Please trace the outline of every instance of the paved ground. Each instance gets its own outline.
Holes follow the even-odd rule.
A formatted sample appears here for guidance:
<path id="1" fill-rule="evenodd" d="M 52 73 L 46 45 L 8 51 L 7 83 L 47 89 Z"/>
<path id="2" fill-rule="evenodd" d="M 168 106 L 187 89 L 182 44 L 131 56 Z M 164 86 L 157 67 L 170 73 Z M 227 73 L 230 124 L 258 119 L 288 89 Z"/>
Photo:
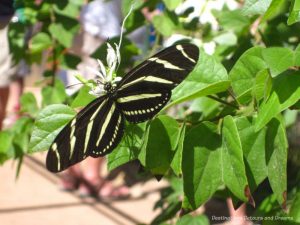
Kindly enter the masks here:
<path id="1" fill-rule="evenodd" d="M 76 192 L 64 192 L 59 189 L 57 184 L 59 179 L 57 175 L 49 173 L 45 168 L 44 162 L 45 160 L 45 154 L 35 154 L 34 156 L 26 157 L 23 164 L 19 178 L 16 181 L 15 176 L 17 163 L 12 161 L 7 162 L 2 166 L 0 166 L 0 176 L 1 180 L 0 189 L 0 225 L 56 225 L 60 224 L 67 225 L 120 225 L 144 223 L 149 223 L 159 212 L 153 210 L 154 203 L 159 199 L 158 189 L 166 185 L 164 182 L 158 182 L 154 179 L 144 183 L 139 183 L 130 188 L 133 197 L 125 201 L 117 201 L 105 202 L 89 198 L 84 199 L 80 198 Z M 32 76 L 26 86 L 25 91 L 33 91 L 39 101 L 40 94 L 39 88 L 33 88 L 33 83 L 39 79 Z M 9 101 L 8 112 L 13 105 Z"/>
<path id="2" fill-rule="evenodd" d="M 44 155 L 36 157 L 26 157 L 24 161 L 19 179 L 15 180 L 15 169 L 16 165 L 11 161 L 0 167 L 0 175 L 1 179 L 0 192 L 0 225 L 55 225 L 60 224 L 69 225 L 92 225 L 97 224 L 114 225 L 148 223 L 153 219 L 158 212 L 152 210 L 155 202 L 159 197 L 158 189 L 166 184 L 152 180 L 143 184 L 139 183 L 132 187 L 131 191 L 135 197 L 133 197 L 125 201 L 118 201 L 104 202 L 91 198 L 81 199 L 76 192 L 61 192 L 57 186 L 58 176 L 47 172 L 41 159 Z"/>

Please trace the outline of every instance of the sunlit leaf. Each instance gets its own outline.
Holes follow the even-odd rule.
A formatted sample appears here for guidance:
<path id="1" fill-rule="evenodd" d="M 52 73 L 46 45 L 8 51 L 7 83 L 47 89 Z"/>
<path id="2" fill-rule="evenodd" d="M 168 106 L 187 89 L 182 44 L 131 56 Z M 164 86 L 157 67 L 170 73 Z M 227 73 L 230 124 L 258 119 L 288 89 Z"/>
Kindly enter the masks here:
<path id="1" fill-rule="evenodd" d="M 224 119 L 222 130 L 222 150 L 221 161 L 222 165 L 223 175 L 224 182 L 231 192 L 240 199 L 246 202 L 252 198 L 250 192 L 250 196 L 246 196 L 247 190 L 249 186 L 246 175 L 241 139 L 240 139 L 237 127 L 232 117 L 227 115 Z"/>
<path id="2" fill-rule="evenodd" d="M 216 59 L 212 56 L 207 55 L 204 51 L 200 51 L 200 55 L 198 61 L 198 63 L 194 69 L 188 77 L 180 84 L 173 90 L 172 99 L 173 100 L 166 108 L 184 101 L 191 100 L 203 96 L 214 94 L 225 91 L 229 87 L 230 83 L 228 77 L 227 72 L 223 65 L 216 61 Z"/>
<path id="3" fill-rule="evenodd" d="M 71 108 L 65 105 L 59 104 L 54 104 L 49 106 L 48 106 L 41 110 L 38 115 L 36 120 L 34 126 L 29 145 L 29 152 L 33 153 L 34 152 L 43 151 L 48 149 L 53 141 L 60 131 L 75 115 L 75 111 Z"/>
<path id="4" fill-rule="evenodd" d="M 184 190 L 186 201 L 183 202 L 183 207 L 186 208 L 195 209 L 208 200 L 216 191 L 222 183 L 222 178 L 221 139 L 220 135 L 217 132 L 217 127 L 214 123 L 203 123 L 191 129 L 187 134 L 184 144 L 182 164 L 182 168 L 184 185 Z"/>
<path id="5" fill-rule="evenodd" d="M 287 148 L 288 146 L 286 134 L 285 127 L 282 121 L 274 117 L 267 127 L 266 146 L 266 160 L 268 171 L 268 178 L 272 189 L 274 193 L 279 204 L 284 208 L 286 207 L 287 195 Z"/>

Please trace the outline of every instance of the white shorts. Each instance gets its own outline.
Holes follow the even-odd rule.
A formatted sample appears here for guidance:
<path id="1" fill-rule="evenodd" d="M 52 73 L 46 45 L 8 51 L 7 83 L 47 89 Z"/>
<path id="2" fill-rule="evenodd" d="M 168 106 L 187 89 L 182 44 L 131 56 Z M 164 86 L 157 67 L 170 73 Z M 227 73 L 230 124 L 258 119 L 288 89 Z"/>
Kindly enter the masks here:
<path id="1" fill-rule="evenodd" d="M 1 48 L 0 55 L 0 87 L 4 87 L 8 86 L 13 79 L 15 79 L 17 68 L 14 64 L 13 66 L 12 56 L 11 56 L 9 51 L 8 32 L 8 26 L 5 26 L 0 29 L 0 50 Z"/>

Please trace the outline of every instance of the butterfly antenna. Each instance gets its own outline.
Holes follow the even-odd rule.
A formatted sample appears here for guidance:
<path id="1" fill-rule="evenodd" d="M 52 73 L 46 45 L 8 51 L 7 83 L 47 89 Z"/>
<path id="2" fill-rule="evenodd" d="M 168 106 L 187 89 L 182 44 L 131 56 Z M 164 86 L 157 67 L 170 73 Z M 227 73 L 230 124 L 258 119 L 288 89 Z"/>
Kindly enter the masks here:
<path id="1" fill-rule="evenodd" d="M 72 84 L 65 87 L 68 88 L 79 85 L 84 85 L 86 83 L 75 83 L 77 84 Z"/>
<path id="2" fill-rule="evenodd" d="M 101 84 L 104 85 L 104 82 L 99 79 L 97 79 L 96 82 L 97 85 Z"/>

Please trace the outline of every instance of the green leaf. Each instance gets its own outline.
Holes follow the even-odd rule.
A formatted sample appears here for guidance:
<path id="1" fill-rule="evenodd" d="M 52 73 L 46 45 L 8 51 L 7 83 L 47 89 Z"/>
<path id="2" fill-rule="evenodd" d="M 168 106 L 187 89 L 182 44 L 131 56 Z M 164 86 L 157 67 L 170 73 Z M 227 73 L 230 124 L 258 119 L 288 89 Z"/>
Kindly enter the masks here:
<path id="1" fill-rule="evenodd" d="M 49 106 L 48 106 L 41 110 L 36 119 L 30 140 L 29 147 L 29 151 L 30 153 L 47 150 L 50 146 L 54 139 L 65 125 L 74 117 L 75 111 L 71 108 L 65 105 L 59 104 L 54 104 Z"/>
<path id="2" fill-rule="evenodd" d="M 33 24 L 37 23 L 38 10 L 34 9 L 30 7 L 25 7 L 24 10 L 24 14 L 26 18 L 27 21 L 30 21 L 31 24 Z M 42 5 L 44 5 L 43 3 Z"/>
<path id="3" fill-rule="evenodd" d="M 224 182 L 230 191 L 237 197 L 245 202 L 252 199 L 251 193 L 248 193 L 247 190 L 249 187 L 246 175 L 245 166 L 243 156 L 243 151 L 241 141 L 236 124 L 231 116 L 226 116 L 224 119 L 222 129 L 222 156 L 223 178 Z"/>
<path id="4" fill-rule="evenodd" d="M 262 19 L 261 23 L 273 18 L 282 11 L 286 3 L 286 1 L 284 0 L 272 0 L 272 1 L 268 9 L 264 15 Z"/>
<path id="5" fill-rule="evenodd" d="M 206 216 L 202 215 L 198 215 L 193 217 L 194 216 L 188 215 L 186 215 L 182 217 L 176 222 L 176 225 L 208 225 L 210 224 L 208 218 Z"/>
<path id="6" fill-rule="evenodd" d="M 191 100 L 203 96 L 219 93 L 225 91 L 229 87 L 230 83 L 228 77 L 227 72 L 223 65 L 216 61 L 214 57 L 207 54 L 202 50 L 199 57 L 198 62 L 196 66 L 189 76 L 180 84 L 173 90 L 172 97 L 171 99 L 173 100 L 170 104 L 165 107 L 168 108 L 173 105 L 186 101 Z"/>
<path id="7" fill-rule="evenodd" d="M 225 32 L 227 33 L 223 33 L 215 37 L 214 40 L 217 44 L 222 45 L 224 45 L 233 46 L 237 44 L 237 36 L 232 32 Z"/>
<path id="8" fill-rule="evenodd" d="M 53 104 L 61 103 L 65 101 L 67 97 L 67 95 L 65 91 L 65 87 L 61 80 L 57 79 L 56 78 L 54 85 L 55 86 L 47 86 L 42 89 L 42 104 L 43 106 Z"/>
<path id="9" fill-rule="evenodd" d="M 242 146 L 246 169 L 247 176 L 249 183 L 250 188 L 253 192 L 258 186 L 267 176 L 267 168 L 265 158 L 266 160 L 265 153 L 265 145 L 266 129 L 263 129 L 258 132 L 255 132 L 255 120 L 250 117 L 240 117 L 235 119 L 235 121 Z"/>
<path id="10" fill-rule="evenodd" d="M 279 113 L 281 108 L 280 105 L 279 98 L 275 91 L 271 95 L 271 96 L 267 101 L 266 103 L 262 103 L 261 107 L 260 105 L 260 110 L 258 114 L 258 117 L 256 121 L 256 128 L 255 130 L 257 131 L 261 129 L 274 117 Z"/>
<path id="11" fill-rule="evenodd" d="M 298 115 L 298 111 L 294 110 L 290 110 L 288 109 L 284 111 L 284 116 L 283 114 L 285 126 L 287 128 L 293 126 L 297 120 Z"/>
<path id="12" fill-rule="evenodd" d="M 20 99 L 21 107 L 21 112 L 26 112 L 33 116 L 35 116 L 37 113 L 39 109 L 38 108 L 37 102 L 35 96 L 30 92 L 22 94 L 22 95 Z"/>
<path id="13" fill-rule="evenodd" d="M 0 150 L 1 155 L 2 153 L 6 153 L 10 146 L 12 139 L 12 135 L 10 131 L 6 130 L 2 131 L 0 131 L 0 139 L 1 143 Z"/>
<path id="14" fill-rule="evenodd" d="M 14 135 L 13 143 L 15 151 L 15 158 L 20 158 L 25 153 L 27 153 L 28 149 L 29 141 L 29 137 L 30 137 L 28 133 L 18 133 Z"/>
<path id="15" fill-rule="evenodd" d="M 265 13 L 269 7 L 272 1 L 273 0 L 246 0 L 243 9 L 243 13 L 248 16 L 259 15 L 261 15 Z"/>
<path id="16" fill-rule="evenodd" d="M 180 201 L 176 201 L 171 203 L 165 208 L 164 208 L 163 212 L 156 217 L 151 223 L 152 224 L 162 224 L 161 222 L 172 219 L 180 209 L 181 207 L 181 203 Z"/>
<path id="17" fill-rule="evenodd" d="M 276 198 L 274 194 L 271 194 L 267 196 L 258 207 L 256 211 L 256 214 L 259 215 L 267 215 L 269 214 L 271 210 L 273 210 L 274 207 L 278 207 L 278 203 L 276 202 Z"/>
<path id="18" fill-rule="evenodd" d="M 250 26 L 250 19 L 244 16 L 241 9 L 233 10 L 227 10 L 223 9 L 221 12 L 216 14 L 216 18 L 217 18 L 222 28 L 227 31 L 234 31 L 235 33 L 239 33 L 243 31 L 246 28 Z"/>
<path id="19" fill-rule="evenodd" d="M 26 54 L 26 53 L 30 53 L 27 51 L 25 40 L 25 26 L 20 23 L 9 23 L 8 32 L 8 40 L 10 48 L 9 49 L 14 61 L 18 62 L 24 58 Z"/>
<path id="20" fill-rule="evenodd" d="M 271 76 L 274 77 L 278 75 L 294 65 L 294 55 L 293 51 L 287 48 L 278 47 L 274 47 L 272 48 L 267 48 L 263 50 L 262 54 L 265 61 L 270 69 L 271 73 Z"/>
<path id="21" fill-rule="evenodd" d="M 73 54 L 61 54 L 59 58 L 61 68 L 66 69 L 77 69 L 77 65 L 81 62 L 81 58 L 80 57 Z"/>
<path id="22" fill-rule="evenodd" d="M 4 162 L 10 158 L 8 152 L 12 144 L 13 136 L 11 132 L 9 131 L 0 131 L 0 144 L 1 142 L 0 149 L 0 165 L 4 163 Z"/>
<path id="23" fill-rule="evenodd" d="M 69 1 L 68 4 L 66 4 L 62 1 L 58 1 L 57 4 L 53 4 L 53 10 L 58 14 L 68 17 L 76 19 L 79 17 L 80 11 L 80 5 L 76 4 L 73 3 Z"/>
<path id="24" fill-rule="evenodd" d="M 33 54 L 41 52 L 52 46 L 52 42 L 50 37 L 47 33 L 41 32 L 38 33 L 32 37 L 32 38 L 29 45 L 30 52 Z"/>
<path id="25" fill-rule="evenodd" d="M 128 124 L 126 127 L 122 140 L 118 146 L 108 155 L 107 160 L 108 169 L 111 170 L 128 162 L 137 158 L 142 146 L 144 138 L 146 127 L 146 123 L 142 123 L 140 124 Z"/>
<path id="26" fill-rule="evenodd" d="M 255 80 L 254 94 L 253 94 L 255 97 L 257 102 L 258 102 L 262 99 L 266 101 L 269 96 L 272 88 L 272 79 L 271 77 L 268 69 L 264 69 L 257 73 Z"/>
<path id="27" fill-rule="evenodd" d="M 177 26 L 176 25 L 172 19 L 165 13 L 164 14 L 156 15 L 153 17 L 152 22 L 155 29 L 156 30 L 164 36 L 171 36 L 176 29 Z"/>
<path id="28" fill-rule="evenodd" d="M 96 97 L 90 94 L 89 95 L 89 90 L 90 92 L 91 88 L 85 85 L 80 89 L 80 90 L 78 94 L 72 102 L 71 105 L 72 108 L 84 107 L 85 106 L 95 99 Z"/>
<path id="29" fill-rule="evenodd" d="M 266 160 L 268 171 L 268 176 L 269 182 L 279 204 L 285 209 L 287 197 L 286 195 L 287 187 L 287 149 L 288 145 L 285 131 L 285 127 L 282 121 L 274 117 L 267 126 L 266 145 Z"/>
<path id="30" fill-rule="evenodd" d="M 145 166 L 152 171 L 153 174 L 160 175 L 164 175 L 166 171 L 170 168 L 170 164 L 173 157 L 175 153 L 175 150 L 177 146 L 180 135 L 180 130 L 177 121 L 169 116 L 161 115 L 152 121 L 150 125 L 148 139 L 147 143 L 145 147 L 146 154 L 145 161 Z"/>
<path id="31" fill-rule="evenodd" d="M 291 9 L 290 10 L 290 14 L 288 20 L 288 25 L 291 25 L 295 23 L 300 21 L 300 2 L 297 0 L 293 0 Z"/>
<path id="32" fill-rule="evenodd" d="M 194 127 L 187 133 L 184 144 L 182 164 L 182 168 L 184 187 L 184 192 L 186 201 L 183 202 L 183 208 L 196 209 L 211 198 L 211 196 L 215 193 L 222 183 L 221 152 L 221 137 L 217 132 L 218 128 L 214 123 L 205 122 Z"/>
<path id="33" fill-rule="evenodd" d="M 260 129 L 264 126 L 273 118 L 279 113 L 284 110 L 293 105 L 299 100 L 300 96 L 300 72 L 299 71 L 293 72 L 284 73 L 276 77 L 273 82 L 273 89 L 269 98 L 267 101 L 261 104 L 256 123 L 256 130 Z"/>
<path id="34" fill-rule="evenodd" d="M 24 153 L 27 153 L 28 150 L 29 138 L 32 131 L 33 123 L 33 119 L 28 117 L 20 117 L 10 129 L 11 141 L 10 147 L 8 149 L 7 154 L 10 158 L 14 158 L 14 159 L 23 157 Z"/>
<path id="35" fill-rule="evenodd" d="M 63 24 L 59 23 L 53 23 L 49 25 L 49 30 L 52 36 L 61 44 L 65 47 L 70 48 L 72 45 L 73 40 L 73 36 L 72 32 L 68 31 L 64 26 Z"/>
<path id="36" fill-rule="evenodd" d="M 300 223 L 300 193 L 298 190 L 298 193 L 297 193 L 295 198 L 294 199 L 291 207 L 290 210 L 289 216 L 293 217 L 293 221 Z"/>
<path id="37" fill-rule="evenodd" d="M 180 129 L 180 138 L 179 136 L 178 144 L 175 150 L 175 154 L 173 158 L 171 163 L 171 167 L 176 175 L 178 176 L 182 174 L 182 157 L 184 144 L 185 134 L 186 126 L 187 125 L 183 124 Z"/>
<path id="38" fill-rule="evenodd" d="M 253 88 L 255 87 L 256 77 L 259 72 L 267 68 L 267 66 L 263 58 L 262 53 L 265 48 L 259 47 L 253 47 L 245 52 L 238 60 L 235 64 L 229 74 L 230 79 L 232 83 L 231 83 L 233 90 L 239 101 L 243 104 L 247 103 L 251 100 L 252 96 L 251 96 Z"/>
<path id="39" fill-rule="evenodd" d="M 163 1 L 167 8 L 171 11 L 176 9 L 176 7 L 177 7 L 184 1 L 182 0 L 163 0 Z"/>
<path id="40" fill-rule="evenodd" d="M 300 66 L 300 45 L 298 45 L 295 51 L 295 66 Z"/>
<path id="41" fill-rule="evenodd" d="M 220 103 L 210 98 L 206 97 L 201 97 L 203 98 L 194 99 L 189 108 L 190 111 L 195 112 L 202 113 L 204 119 L 212 116 L 216 116 L 216 112 L 217 114 L 219 112 L 218 108 L 219 110 Z"/>

